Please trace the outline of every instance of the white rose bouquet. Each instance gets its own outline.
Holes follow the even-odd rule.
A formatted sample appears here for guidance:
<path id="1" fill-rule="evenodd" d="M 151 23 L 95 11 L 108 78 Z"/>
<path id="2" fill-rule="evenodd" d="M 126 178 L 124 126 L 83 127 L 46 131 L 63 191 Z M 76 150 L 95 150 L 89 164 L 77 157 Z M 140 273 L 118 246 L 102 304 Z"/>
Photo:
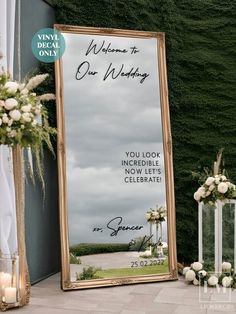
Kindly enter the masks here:
<path id="1" fill-rule="evenodd" d="M 164 221 L 166 221 L 165 220 L 167 216 L 167 211 L 165 207 L 163 206 L 159 207 L 158 209 L 158 205 L 156 209 L 154 209 L 150 208 L 149 212 L 148 210 L 145 216 L 148 222 L 154 223 L 158 223 Z"/>
<path id="2" fill-rule="evenodd" d="M 217 175 L 208 177 L 202 186 L 198 188 L 198 189 L 194 194 L 194 198 L 197 202 L 201 202 L 202 201 L 205 203 L 209 203 L 210 205 L 214 205 L 217 200 L 226 201 L 228 200 L 226 199 L 231 199 L 236 198 L 236 189 L 235 185 L 228 180 L 225 175 L 218 174 L 220 175 Z"/>
<path id="3" fill-rule="evenodd" d="M 50 135 L 57 133 L 55 129 L 49 126 L 48 121 L 47 111 L 43 104 L 46 101 L 55 99 L 54 94 L 37 95 L 33 90 L 45 80 L 48 76 L 48 74 L 37 75 L 26 82 L 20 83 L 12 81 L 7 73 L 0 73 L 0 144 L 12 146 L 19 144 L 22 147 L 30 147 L 33 151 L 37 151 L 41 149 L 41 146 L 44 141 L 52 152 L 53 150 L 50 139 Z"/>

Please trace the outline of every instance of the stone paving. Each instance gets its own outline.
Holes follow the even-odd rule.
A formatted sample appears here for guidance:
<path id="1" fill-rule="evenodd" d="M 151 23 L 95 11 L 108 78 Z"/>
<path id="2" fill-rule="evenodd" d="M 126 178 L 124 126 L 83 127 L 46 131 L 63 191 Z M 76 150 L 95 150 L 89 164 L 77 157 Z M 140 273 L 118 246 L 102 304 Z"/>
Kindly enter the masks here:
<path id="1" fill-rule="evenodd" d="M 231 314 L 236 313 L 236 291 L 226 290 L 226 295 L 221 291 L 217 291 L 217 289 L 209 290 L 205 296 L 204 303 L 201 294 L 201 290 L 199 296 L 199 287 L 188 285 L 184 282 L 182 277 L 177 281 L 172 281 L 146 284 L 132 285 L 104 288 L 64 292 L 60 290 L 60 274 L 57 274 L 33 286 L 31 290 L 31 297 L 29 305 L 17 310 L 11 310 L 6 313 L 39 314 L 112 314 L 114 313 L 127 314 L 214 314 L 226 313 Z"/>

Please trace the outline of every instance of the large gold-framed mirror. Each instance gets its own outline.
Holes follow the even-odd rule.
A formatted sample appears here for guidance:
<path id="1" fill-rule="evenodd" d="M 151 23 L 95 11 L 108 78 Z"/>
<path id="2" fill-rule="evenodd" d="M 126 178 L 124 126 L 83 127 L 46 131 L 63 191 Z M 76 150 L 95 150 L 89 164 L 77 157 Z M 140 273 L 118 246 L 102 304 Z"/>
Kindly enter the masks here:
<path id="1" fill-rule="evenodd" d="M 160 33 L 114 29 L 90 28 L 55 24 L 55 28 L 63 34 L 66 46 L 64 55 L 55 63 L 57 95 L 59 188 L 62 260 L 62 288 L 66 290 L 177 279 L 174 190 L 172 159 L 172 146 L 170 126 L 165 55 L 165 33 Z"/>

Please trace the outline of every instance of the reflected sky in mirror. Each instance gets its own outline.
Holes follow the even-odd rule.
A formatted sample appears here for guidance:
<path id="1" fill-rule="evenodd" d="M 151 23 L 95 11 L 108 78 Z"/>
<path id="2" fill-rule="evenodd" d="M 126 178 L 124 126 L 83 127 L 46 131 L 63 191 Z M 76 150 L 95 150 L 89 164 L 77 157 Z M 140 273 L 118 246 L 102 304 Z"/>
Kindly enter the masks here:
<path id="1" fill-rule="evenodd" d="M 111 242 L 128 243 L 131 239 L 149 234 L 149 226 L 144 215 L 149 209 L 166 204 L 163 146 L 158 73 L 157 38 L 150 39 L 71 34 L 65 33 L 66 49 L 63 58 L 64 101 L 65 121 L 67 194 L 69 227 L 69 239 L 70 245 L 86 242 L 106 243 Z M 121 231 L 115 236 L 111 236 L 112 230 L 107 227 L 107 223 L 116 217 L 122 217 L 121 225 L 142 226 L 141 230 L 131 230 Z M 122 160 L 134 160 L 138 160 L 158 162 L 158 166 L 144 167 L 126 167 L 122 165 Z M 147 182 L 141 183 L 125 182 L 126 177 L 131 178 L 138 177 L 159 177 L 159 182 Z M 125 174 L 125 168 L 142 169 L 142 173 L 129 175 Z M 145 158 L 145 154 L 153 152 L 160 153 L 157 158 Z M 139 158 L 127 158 L 126 154 L 131 152 L 140 153 Z M 159 169 L 160 173 L 155 170 L 153 174 L 145 174 L 145 169 Z M 163 240 L 166 241 L 166 224 L 163 225 Z M 101 232 L 94 232 L 94 228 L 102 228 Z"/>

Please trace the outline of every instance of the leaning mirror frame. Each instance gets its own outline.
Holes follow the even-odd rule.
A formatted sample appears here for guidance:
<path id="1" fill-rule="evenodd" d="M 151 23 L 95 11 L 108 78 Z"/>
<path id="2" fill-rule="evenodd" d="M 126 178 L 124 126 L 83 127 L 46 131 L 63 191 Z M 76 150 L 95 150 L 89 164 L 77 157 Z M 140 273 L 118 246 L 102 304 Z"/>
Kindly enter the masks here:
<path id="1" fill-rule="evenodd" d="M 97 28 L 83 27 L 63 25 L 56 24 L 54 27 L 63 34 L 64 33 L 83 35 L 99 35 L 106 36 L 140 38 L 144 39 L 153 38 L 157 38 L 157 61 L 159 72 L 161 113 L 165 172 L 165 184 L 166 194 L 167 216 L 168 261 L 169 271 L 165 273 L 157 274 L 145 275 L 107 278 L 76 281 L 71 281 L 70 266 L 70 260 L 68 228 L 68 210 L 66 168 L 65 126 L 64 109 L 63 59 L 63 58 L 55 62 L 56 82 L 57 110 L 58 142 L 58 166 L 59 188 L 60 223 L 61 231 L 61 254 L 62 262 L 61 279 L 62 277 L 61 285 L 63 290 L 81 289 L 140 283 L 144 283 L 177 279 L 176 242 L 175 218 L 174 183 L 173 176 L 172 145 L 168 99 L 168 93 L 165 54 L 165 33 L 148 32 L 128 30 Z"/>

